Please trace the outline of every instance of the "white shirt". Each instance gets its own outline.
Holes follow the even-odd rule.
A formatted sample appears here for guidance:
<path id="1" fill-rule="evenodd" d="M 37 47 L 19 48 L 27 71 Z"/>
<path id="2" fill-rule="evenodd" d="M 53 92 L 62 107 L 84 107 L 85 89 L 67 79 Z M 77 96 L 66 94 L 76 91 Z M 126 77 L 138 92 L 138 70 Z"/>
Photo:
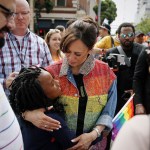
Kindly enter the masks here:
<path id="1" fill-rule="evenodd" d="M 0 150 L 22 150 L 24 149 L 23 144 L 22 136 L 20 128 L 16 117 L 7 99 L 3 89 L 0 83 Z"/>

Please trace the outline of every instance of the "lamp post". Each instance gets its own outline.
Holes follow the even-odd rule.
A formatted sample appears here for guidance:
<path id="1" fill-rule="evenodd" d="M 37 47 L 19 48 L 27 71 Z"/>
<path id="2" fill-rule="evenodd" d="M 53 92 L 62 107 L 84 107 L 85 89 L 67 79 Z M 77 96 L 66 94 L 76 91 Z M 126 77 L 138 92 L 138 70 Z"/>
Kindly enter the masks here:
<path id="1" fill-rule="evenodd" d="M 34 12 L 34 1 L 32 0 L 28 0 L 29 2 L 31 12 L 32 18 L 31 16 L 30 29 L 32 31 L 34 31 L 34 20 L 33 16 Z"/>
<path id="2" fill-rule="evenodd" d="M 98 5 L 98 23 L 100 26 L 101 22 L 101 0 L 99 0 Z"/>

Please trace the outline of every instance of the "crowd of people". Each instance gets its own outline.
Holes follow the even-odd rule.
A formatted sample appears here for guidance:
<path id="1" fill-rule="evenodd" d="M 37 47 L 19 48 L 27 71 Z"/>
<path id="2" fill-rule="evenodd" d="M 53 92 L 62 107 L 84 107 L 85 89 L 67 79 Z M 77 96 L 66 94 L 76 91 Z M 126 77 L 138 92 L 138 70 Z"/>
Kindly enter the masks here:
<path id="1" fill-rule="evenodd" d="M 79 19 L 71 20 L 67 23 L 66 28 L 61 25 L 56 26 L 56 28 L 48 31 L 44 39 L 29 30 L 28 26 L 31 18 L 31 12 L 29 4 L 26 0 L 0 0 L 0 15 L 1 19 L 0 24 L 0 83 L 0 149 L 13 150 L 23 149 L 28 150 L 49 150 L 47 149 L 58 150 L 64 149 L 73 150 L 111 150 L 109 149 L 118 150 L 130 149 L 135 150 L 139 149 L 150 150 L 150 118 L 148 114 L 150 114 L 150 104 L 149 100 L 150 94 L 149 86 L 150 82 L 150 52 L 148 43 L 143 40 L 145 34 L 140 31 L 135 31 L 135 27 L 131 23 L 125 22 L 118 27 L 115 38 L 111 36 L 111 29 L 110 25 L 103 23 L 100 27 L 91 17 L 87 16 Z M 113 127 L 112 121 L 114 117 L 122 108 L 133 93 L 135 93 L 134 98 L 134 108 L 136 117 L 127 122 L 120 131 L 111 148 L 111 131 Z"/>

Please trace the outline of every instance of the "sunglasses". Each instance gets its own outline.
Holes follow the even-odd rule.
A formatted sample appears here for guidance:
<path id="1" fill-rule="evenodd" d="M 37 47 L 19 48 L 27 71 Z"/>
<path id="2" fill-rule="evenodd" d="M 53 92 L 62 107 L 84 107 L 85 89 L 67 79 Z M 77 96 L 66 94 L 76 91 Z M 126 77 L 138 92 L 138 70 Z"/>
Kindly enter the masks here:
<path id="1" fill-rule="evenodd" d="M 125 39 L 128 35 L 129 38 L 134 37 L 135 34 L 132 32 L 131 33 L 125 34 L 121 33 L 123 34 L 120 34 L 121 37 Z"/>
<path id="2" fill-rule="evenodd" d="M 0 8 L 3 9 L 2 13 L 4 14 L 7 20 L 11 19 L 10 18 L 15 16 L 15 13 L 10 10 L 2 5 L 0 3 Z"/>

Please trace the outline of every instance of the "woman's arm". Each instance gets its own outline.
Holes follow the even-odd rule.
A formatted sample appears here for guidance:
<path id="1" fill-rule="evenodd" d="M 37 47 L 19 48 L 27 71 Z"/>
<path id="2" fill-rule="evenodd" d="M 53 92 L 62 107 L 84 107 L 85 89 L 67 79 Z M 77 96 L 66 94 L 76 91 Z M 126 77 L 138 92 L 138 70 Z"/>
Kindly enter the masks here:
<path id="1" fill-rule="evenodd" d="M 97 127 L 99 125 L 103 125 L 107 128 L 104 128 L 109 131 L 111 130 L 113 126 L 112 124 L 112 120 L 114 116 L 116 108 L 117 100 L 117 80 L 114 80 L 109 90 L 108 95 L 108 99 L 106 104 L 99 118 L 96 123 Z"/>
<path id="2" fill-rule="evenodd" d="M 25 120 L 30 122 L 37 127 L 44 130 L 49 131 L 57 130 L 62 127 L 61 126 L 60 122 L 50 117 L 49 117 L 43 113 L 46 111 L 44 108 L 39 108 L 41 109 L 37 109 L 32 111 L 26 111 L 23 113 L 23 117 Z M 53 108 L 51 107 L 47 108 L 50 110 Z"/>

